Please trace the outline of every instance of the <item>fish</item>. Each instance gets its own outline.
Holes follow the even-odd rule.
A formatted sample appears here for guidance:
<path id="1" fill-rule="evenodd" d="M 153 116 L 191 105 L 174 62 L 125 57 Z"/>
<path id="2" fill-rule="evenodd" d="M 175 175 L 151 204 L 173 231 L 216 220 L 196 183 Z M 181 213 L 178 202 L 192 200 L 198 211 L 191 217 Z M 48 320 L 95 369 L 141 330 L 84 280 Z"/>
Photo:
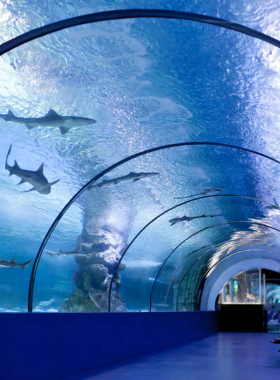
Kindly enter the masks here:
<path id="1" fill-rule="evenodd" d="M 169 284 L 166 295 L 163 302 L 160 304 L 164 305 L 166 302 L 168 298 L 168 294 L 169 295 L 172 284 L 174 283 L 176 279 L 176 275 L 180 268 L 180 266 L 173 274 L 169 281 Z M 175 283 L 173 287 L 173 289 L 176 284 L 177 286 L 177 283 Z"/>
<path id="2" fill-rule="evenodd" d="M 96 185 L 90 185 L 88 189 L 89 190 L 94 187 L 99 187 L 99 188 L 107 185 L 111 185 L 111 184 L 115 185 L 121 182 L 130 181 L 136 182 L 137 181 L 143 178 L 144 178 L 161 174 L 156 172 L 152 173 L 148 173 L 142 172 L 139 173 L 131 172 L 127 175 L 119 177 L 109 180 L 104 180 L 100 183 Z"/>
<path id="3" fill-rule="evenodd" d="M 46 115 L 42 117 L 36 118 L 27 118 L 19 117 L 15 116 L 10 109 L 7 114 L 0 114 L 0 118 L 4 120 L 9 122 L 13 122 L 25 125 L 28 129 L 32 129 L 40 126 L 43 127 L 59 127 L 61 134 L 65 134 L 73 127 L 79 127 L 91 125 L 96 123 L 96 120 L 88 118 L 73 116 L 62 116 L 57 113 L 51 108 Z"/>
<path id="4" fill-rule="evenodd" d="M 169 221 L 171 226 L 175 225 L 175 224 L 187 221 L 188 222 L 195 219 L 202 218 L 210 217 L 210 218 L 218 216 L 221 216 L 221 214 L 217 215 L 204 215 L 193 217 L 189 217 L 185 216 L 178 218 L 174 218 L 170 220 Z"/>
<path id="5" fill-rule="evenodd" d="M 30 260 L 21 264 L 15 262 L 15 258 L 14 256 L 11 260 L 11 261 L 6 260 L 2 258 L 0 258 L 0 268 L 5 267 L 9 267 L 13 268 L 20 267 L 23 269 L 24 269 L 34 260 L 32 259 Z"/>
<path id="6" fill-rule="evenodd" d="M 102 295 L 97 293 L 93 288 L 91 288 L 88 293 L 90 298 L 93 302 L 97 308 L 101 309 L 101 307 L 98 303 L 97 301 L 102 298 Z"/>
<path id="7" fill-rule="evenodd" d="M 87 253 L 82 250 L 81 245 L 81 234 L 78 238 L 78 242 L 76 248 L 74 250 L 68 251 L 62 251 L 60 248 L 59 252 L 53 252 L 45 250 L 46 253 L 52 257 L 57 256 L 64 255 L 68 256 L 70 255 L 87 254 Z"/>
<path id="8" fill-rule="evenodd" d="M 23 192 L 37 191 L 41 194 L 49 194 L 51 191 L 51 187 L 59 181 L 59 180 L 49 183 L 46 177 L 44 176 L 43 171 L 44 167 L 44 163 L 41 164 L 37 171 L 26 170 L 20 168 L 16 160 L 13 167 L 8 164 L 8 158 L 11 152 L 12 146 L 11 144 L 6 157 L 5 165 L 5 169 L 10 172 L 9 176 L 15 175 L 21 178 L 21 181 L 17 184 L 19 185 L 27 182 L 34 186 L 34 187 L 29 190 Z"/>
<path id="9" fill-rule="evenodd" d="M 276 198 L 273 198 L 274 200 L 275 205 L 270 205 L 266 207 L 266 209 L 270 209 L 275 210 L 273 209 L 279 210 L 280 208 L 280 207 L 275 199 Z"/>
<path id="10" fill-rule="evenodd" d="M 70 255 L 87 254 L 83 251 L 79 250 L 76 249 L 71 251 L 62 251 L 60 248 L 59 252 L 53 252 L 45 250 L 46 253 L 52 257 L 57 256 L 64 255 L 68 256 Z"/>
<path id="11" fill-rule="evenodd" d="M 199 193 L 191 195 L 184 197 L 174 197 L 174 199 L 184 199 L 193 197 L 201 195 L 206 195 L 206 194 L 211 192 L 215 192 L 218 191 L 216 192 L 222 191 L 220 190 L 224 188 L 222 187 L 216 187 L 214 188 L 210 188 L 203 191 Z"/>

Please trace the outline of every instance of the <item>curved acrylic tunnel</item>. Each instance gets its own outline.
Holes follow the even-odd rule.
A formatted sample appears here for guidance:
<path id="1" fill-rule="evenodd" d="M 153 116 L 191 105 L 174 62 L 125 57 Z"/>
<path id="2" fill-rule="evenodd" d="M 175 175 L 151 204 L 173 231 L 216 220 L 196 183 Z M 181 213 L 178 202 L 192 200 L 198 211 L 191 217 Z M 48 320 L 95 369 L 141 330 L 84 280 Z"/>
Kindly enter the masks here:
<path id="1" fill-rule="evenodd" d="M 185 239 L 172 251 L 165 263 L 158 272 L 151 293 L 151 306 L 153 311 L 160 311 L 164 308 L 167 311 L 175 310 L 179 311 L 184 310 L 199 310 L 200 306 L 200 301 L 204 283 L 203 281 L 221 261 L 233 255 L 237 254 L 241 255 L 245 253 L 252 254 L 257 250 L 266 251 L 272 251 L 271 244 L 275 252 L 279 251 L 279 228 L 269 226 L 264 223 L 255 220 L 245 222 L 238 221 L 209 226 L 204 229 Z M 207 244 L 207 240 L 210 236 L 212 241 L 220 241 L 217 245 Z"/>
<path id="2" fill-rule="evenodd" d="M 143 155 L 124 163 L 107 175 L 111 180 L 135 172 L 145 172 L 152 166 L 152 172 L 157 172 L 157 167 L 165 167 L 165 172 L 135 183 L 123 182 L 113 183 L 109 187 L 101 178 L 91 190 L 84 192 L 75 202 L 87 205 L 88 213 L 85 217 L 85 226 L 81 235 L 81 252 L 76 258 L 78 270 L 72 272 L 64 282 L 64 289 L 68 289 L 69 298 L 63 305 L 63 311 L 108 311 L 108 287 L 112 282 L 111 311 L 124 311 L 123 299 L 128 310 L 149 310 L 151 286 L 157 271 L 169 252 L 181 241 L 182 233 L 191 234 L 200 229 L 213 224 L 214 220 L 221 223 L 231 219 L 266 224 L 277 227 L 277 207 L 262 201 L 239 196 L 219 194 L 229 188 L 238 193 L 245 183 L 240 176 L 239 182 L 226 177 L 227 163 L 231 160 L 233 171 L 242 172 L 242 168 L 254 154 L 243 151 L 244 155 L 236 154 L 239 150 L 226 147 L 209 146 L 202 144 L 171 147 Z M 63 240 L 59 223 L 48 241 L 37 272 L 34 294 L 34 301 L 35 310 L 41 309 L 41 305 L 46 303 L 42 289 L 52 295 L 51 299 L 61 299 L 59 292 L 60 280 L 53 277 L 53 282 L 49 284 L 44 266 L 63 265 L 68 258 L 58 252 L 62 248 Z M 202 195 L 200 199 L 185 200 L 178 205 L 178 200 L 174 200 L 174 195 L 184 195 L 180 189 L 186 187 L 186 183 L 197 180 L 197 170 L 193 176 L 187 169 L 190 167 L 189 160 L 197 161 L 199 159 L 206 162 L 203 175 L 210 176 L 213 167 L 221 174 L 218 179 L 219 188 L 212 183 L 206 192 L 219 193 L 215 195 Z M 91 288 L 95 288 L 95 297 L 101 297 L 102 301 L 93 304 L 90 300 L 89 293 Z M 182 220 L 171 226 L 176 217 L 181 218 L 186 213 L 191 219 L 188 224 Z M 133 241 L 135 237 L 144 226 L 162 213 L 165 213 L 152 223 Z M 271 160 L 261 157 L 265 168 L 270 165 Z M 176 172 L 176 178 L 172 177 L 173 172 L 172 167 L 181 166 Z M 216 154 L 219 147 L 223 152 L 223 160 L 219 159 L 221 153 Z M 74 247 L 73 234 L 68 233 L 72 238 L 72 251 Z M 191 195 L 196 188 L 192 188 L 187 194 Z M 163 210 L 173 208 L 168 213 Z M 114 277 L 119 262 L 118 271 Z M 122 252 L 124 256 L 120 262 Z M 210 239 L 215 242 L 214 236 Z M 98 183 L 104 185 L 99 187 Z"/>
<path id="3" fill-rule="evenodd" d="M 16 186 L 18 179 L 10 177 L 2 164 L 1 183 L 2 193 L 0 234 L 3 238 L 1 256 L 7 260 L 15 256 L 18 263 L 34 258 L 46 233 L 59 212 L 84 184 L 103 170 L 123 158 L 152 147 L 186 141 L 215 141 L 249 148 L 273 157 L 279 157 L 278 146 L 274 143 L 279 137 L 278 119 L 279 107 L 275 91 L 279 69 L 277 65 L 278 49 L 266 42 L 232 31 L 226 31 L 215 26 L 180 20 L 147 19 L 142 18 L 103 22 L 66 29 L 24 44 L 3 55 L 0 63 L 1 75 L 0 142 L 1 159 L 4 164 L 10 143 L 13 147 L 7 163 L 16 159 L 21 168 L 35 170 L 44 162 L 44 173 L 49 182 L 60 181 L 51 188 L 51 193 L 46 195 L 37 192 L 21 193 Z M 106 180 L 127 175 L 131 172 L 156 172 L 160 175 L 133 182 L 124 182 L 114 185 L 94 188 L 81 194 L 60 220 L 45 249 L 60 254 L 52 256 L 44 252 L 38 268 L 34 293 L 35 310 L 100 311 L 106 295 L 102 293 L 101 304 L 90 301 L 89 291 L 92 287 L 97 292 L 104 292 L 124 249 L 137 233 L 155 216 L 175 205 L 178 201 L 174 199 L 200 193 L 211 188 L 219 187 L 214 193 L 221 192 L 244 195 L 272 202 L 279 186 L 279 164 L 248 152 L 223 147 L 202 145 L 167 149 L 136 158 L 117 168 L 106 176 Z M 170 227 L 167 221 L 135 241 L 125 256 L 127 268 L 120 264 L 121 274 L 114 279 L 115 310 L 124 310 L 124 304 L 119 298 L 124 296 L 128 310 L 147 309 L 146 301 L 131 301 L 128 289 L 144 288 L 147 293 L 150 283 L 149 276 L 178 240 L 184 227 L 176 225 Z M 194 202 L 177 216 L 207 216 L 190 222 L 191 228 L 202 228 L 215 221 L 250 220 L 264 221 L 275 226 L 275 212 L 260 204 L 241 208 L 221 199 L 202 204 Z M 25 311 L 31 264 L 24 272 L 20 268 L 3 270 L 0 284 L 1 310 Z M 36 123 L 17 118 L 41 118 L 51 109 L 61 115 L 70 117 L 66 121 L 51 113 L 49 121 L 34 128 Z M 147 285 L 128 282 L 137 270 L 147 281 Z M 85 121 L 75 119 L 71 116 L 95 119 L 96 124 L 82 125 Z M 157 245 L 149 257 L 147 251 L 155 241 Z M 22 190 L 28 190 L 31 186 L 23 183 Z M 260 96 L 265 82 L 265 96 Z M 68 257 L 59 250 L 70 251 Z M 79 255 L 75 256 L 76 239 Z M 122 289 L 118 291 L 121 276 Z M 60 134 L 73 125 L 67 133 Z"/>

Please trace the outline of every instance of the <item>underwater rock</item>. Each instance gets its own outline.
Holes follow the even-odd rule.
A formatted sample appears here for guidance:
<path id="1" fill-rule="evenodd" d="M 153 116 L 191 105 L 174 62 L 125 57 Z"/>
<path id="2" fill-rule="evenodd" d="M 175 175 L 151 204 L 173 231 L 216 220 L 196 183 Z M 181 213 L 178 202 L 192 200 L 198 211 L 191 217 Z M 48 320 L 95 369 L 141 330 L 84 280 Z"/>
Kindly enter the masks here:
<path id="1" fill-rule="evenodd" d="M 108 292 L 111 281 L 116 268 L 126 247 L 126 236 L 120 232 L 109 226 L 104 226 L 100 229 L 93 226 L 94 221 L 92 219 L 92 224 L 87 223 L 81 235 L 81 250 L 87 254 L 76 255 L 75 259 L 78 265 L 78 269 L 72 278 L 76 287 L 73 291 L 70 298 L 64 301 L 60 311 L 65 312 L 108 312 Z M 111 311 L 120 312 L 127 312 L 125 303 L 121 298 L 119 291 L 121 284 L 121 276 L 117 272 L 113 279 L 111 297 Z M 118 272 L 125 270 L 125 264 L 119 263 Z"/>
<path id="2" fill-rule="evenodd" d="M 104 243 L 106 242 L 102 242 L 98 244 L 92 244 L 91 246 L 91 250 L 93 253 L 97 253 L 102 252 L 109 250 L 109 248 L 112 246 L 109 244 Z"/>
<path id="3" fill-rule="evenodd" d="M 93 284 L 95 283 L 98 284 L 102 284 L 105 280 L 107 276 L 108 272 L 108 269 L 103 266 L 105 265 L 95 264 L 91 264 L 89 268 L 89 272 L 90 272 Z"/>
<path id="4" fill-rule="evenodd" d="M 85 292 L 79 289 L 74 289 L 69 299 L 65 300 L 61 307 L 59 311 L 62 312 L 108 312 L 108 290 L 103 291 L 98 289 L 90 288 L 88 292 Z M 116 312 L 127 312 L 126 306 L 119 293 L 112 291 L 111 300 L 111 311 Z"/>
<path id="5" fill-rule="evenodd" d="M 110 252 L 106 253 L 108 254 L 102 253 L 95 254 L 89 255 L 76 255 L 75 259 L 79 266 L 79 271 L 87 270 L 92 264 L 98 264 L 102 265 L 107 268 L 110 274 L 114 273 L 116 267 L 121 257 L 120 255 Z M 119 267 L 120 271 L 121 270 L 125 269 L 125 265 L 121 263 Z"/>

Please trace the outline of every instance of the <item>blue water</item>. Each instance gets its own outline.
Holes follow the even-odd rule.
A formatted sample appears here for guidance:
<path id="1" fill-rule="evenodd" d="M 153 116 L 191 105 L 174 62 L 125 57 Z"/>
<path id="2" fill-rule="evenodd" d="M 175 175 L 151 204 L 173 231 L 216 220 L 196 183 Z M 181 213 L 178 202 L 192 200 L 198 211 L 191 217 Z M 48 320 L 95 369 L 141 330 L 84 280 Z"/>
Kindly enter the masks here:
<path id="1" fill-rule="evenodd" d="M 95 125 L 73 128 L 63 137 L 57 128 L 36 128 L 28 130 L 25 126 L 0 119 L 0 174 L 1 188 L 0 219 L 1 257 L 21 263 L 35 257 L 46 232 L 62 208 L 80 188 L 102 170 L 128 156 L 143 150 L 165 144 L 200 141 L 220 142 L 245 147 L 279 159 L 279 53 L 277 48 L 247 36 L 213 26 L 184 21 L 151 19 L 131 19 L 70 28 L 26 44 L 0 58 L 1 101 L 0 115 L 12 110 L 18 117 L 42 117 L 52 108 L 60 114 L 86 117 L 98 120 Z M 181 202 L 173 198 L 199 193 L 209 188 L 222 187 L 221 193 L 248 196 L 272 203 L 274 197 L 279 202 L 279 164 L 248 153 L 220 147 L 197 146 L 173 148 L 142 156 L 119 167 L 104 178 L 109 179 L 135 172 L 160 172 L 158 176 L 134 182 L 125 182 L 109 187 L 95 188 L 84 193 L 71 207 L 55 229 L 45 249 L 55 252 L 73 250 L 81 233 L 87 246 L 104 241 L 109 245 L 106 255 L 111 254 L 115 261 L 140 230 L 154 217 Z M 149 310 L 151 288 L 163 261 L 181 241 L 205 227 L 230 221 L 247 221 L 242 225 L 227 225 L 207 230 L 192 238 L 175 251 L 158 277 L 153 301 L 156 309 L 172 309 L 174 288 L 169 295 L 169 306 L 155 306 L 163 303 L 171 277 L 180 282 L 188 270 L 201 254 L 198 250 L 206 245 L 203 265 L 194 264 L 202 274 L 232 249 L 247 247 L 272 247 L 278 249 L 279 232 L 254 223 L 279 228 L 279 212 L 258 201 L 241 198 L 217 197 L 186 204 L 164 215 L 145 230 L 127 251 L 123 261 L 126 267 L 121 273 L 120 293 L 128 310 Z M 277 1 L 257 2 L 187 2 L 123 2 L 50 1 L 39 4 L 35 1 L 11 3 L 3 2 L 0 7 L 2 31 L 0 38 L 1 43 L 34 28 L 58 20 L 104 10 L 149 7 L 197 12 L 223 18 L 249 26 L 279 39 L 279 9 Z M 74 256 L 50 256 L 44 253 L 40 262 L 35 283 L 34 304 L 35 311 L 58 311 L 76 287 L 73 277 L 78 269 Z M 2 311 L 26 311 L 29 280 L 31 269 L 30 264 L 27 269 L 15 268 L 1 268 L 0 291 L 0 307 Z M 44 174 L 50 182 L 60 179 L 49 195 L 20 192 L 31 188 L 27 183 L 17 187 L 20 178 L 9 177 L 3 164 L 11 143 L 13 147 L 9 160 L 10 165 L 16 160 L 23 169 L 35 170 L 44 162 Z M 193 220 L 189 223 L 170 226 L 169 219 L 185 216 L 198 216 L 203 214 L 220 216 Z M 86 311 L 81 304 L 76 311 Z"/>

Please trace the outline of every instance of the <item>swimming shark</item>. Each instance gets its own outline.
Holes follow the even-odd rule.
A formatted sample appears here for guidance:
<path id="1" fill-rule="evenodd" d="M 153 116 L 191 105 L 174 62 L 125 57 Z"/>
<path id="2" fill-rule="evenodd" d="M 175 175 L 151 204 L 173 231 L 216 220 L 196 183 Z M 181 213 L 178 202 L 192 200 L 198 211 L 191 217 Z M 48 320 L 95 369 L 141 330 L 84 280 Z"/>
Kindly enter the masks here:
<path id="1" fill-rule="evenodd" d="M 10 260 L 12 261 L 8 261 L 2 258 L 0 258 L 0 268 L 5 267 L 9 267 L 13 268 L 20 267 L 23 269 L 24 269 L 34 260 L 32 259 L 24 263 L 20 264 L 15 262 L 15 257 L 14 257 Z"/>
<path id="2" fill-rule="evenodd" d="M 172 284 L 174 283 L 176 279 L 176 275 L 180 268 L 180 266 L 173 274 L 169 281 L 169 284 L 166 295 L 164 301 L 160 304 L 163 305 L 166 303 L 166 302 L 168 298 L 168 294 L 169 295 Z M 176 281 L 176 284 L 172 287 L 174 288 L 177 283 Z"/>
<path id="3" fill-rule="evenodd" d="M 189 221 L 199 218 L 204 218 L 209 217 L 211 218 L 216 216 L 220 216 L 220 214 L 218 215 L 203 215 L 194 217 L 190 217 L 184 216 L 180 218 L 175 218 L 168 221 L 172 224 L 169 225 L 172 226 L 175 224 L 187 221 L 189 222 Z"/>
<path id="4" fill-rule="evenodd" d="M 115 185 L 121 182 L 130 181 L 136 182 L 137 181 L 143 178 L 144 178 L 161 174 L 156 172 L 152 173 L 148 173 L 142 172 L 139 173 L 131 172 L 127 175 L 119 177 L 109 180 L 104 180 L 100 183 L 96 185 L 91 185 L 88 189 L 88 190 L 94 187 L 102 187 L 108 185 L 114 184 Z"/>
<path id="5" fill-rule="evenodd" d="M 53 252 L 45 250 L 46 253 L 52 257 L 57 256 L 64 255 L 68 256 L 70 255 L 87 254 L 87 253 L 82 250 L 81 247 L 81 236 L 78 237 L 78 242 L 77 246 L 74 250 L 68 251 L 62 251 L 61 248 L 59 252 Z"/>
<path id="6" fill-rule="evenodd" d="M 41 194 L 49 194 L 51 191 L 51 186 L 60 181 L 58 179 L 50 184 L 45 176 L 44 177 L 43 171 L 44 167 L 44 163 L 41 164 L 37 171 L 25 170 L 20 168 L 16 160 L 13 167 L 8 164 L 8 158 L 11 152 L 12 145 L 11 145 L 6 156 L 5 167 L 6 170 L 10 171 L 10 176 L 15 175 L 21 178 L 21 181 L 17 184 L 19 185 L 27 182 L 34 186 L 34 187 L 29 190 L 23 192 L 37 191 Z"/>
<path id="7" fill-rule="evenodd" d="M 280 207 L 275 199 L 276 198 L 273 198 L 274 200 L 275 205 L 270 205 L 265 208 L 269 209 L 273 209 L 272 210 L 276 209 L 277 210 L 278 209 L 279 211 Z"/>
<path id="8" fill-rule="evenodd" d="M 54 252 L 48 251 L 46 250 L 45 252 L 52 257 L 57 256 L 64 255 L 68 256 L 70 255 L 87 254 L 86 252 L 76 249 L 71 251 L 62 251 L 61 248 L 59 252 Z"/>
<path id="9" fill-rule="evenodd" d="M 93 288 L 91 288 L 88 293 L 90 298 L 93 302 L 97 308 L 101 309 L 101 307 L 98 303 L 97 301 L 102 298 L 102 295 L 97 293 Z"/>
<path id="10" fill-rule="evenodd" d="M 174 197 L 174 199 L 184 199 L 193 197 L 201 195 L 206 195 L 206 194 L 211 192 L 215 192 L 222 191 L 220 190 L 224 188 L 222 187 L 214 187 L 216 188 L 212 188 L 206 189 L 203 191 L 199 193 L 184 197 Z"/>
<path id="11" fill-rule="evenodd" d="M 0 118 L 4 120 L 26 125 L 28 129 L 32 129 L 40 126 L 43 127 L 59 127 L 61 134 L 65 134 L 73 127 L 79 127 L 91 125 L 96 123 L 96 120 L 82 117 L 70 116 L 62 116 L 56 113 L 54 110 L 50 109 L 48 113 L 45 116 L 37 118 L 27 118 L 19 117 L 15 116 L 10 109 L 7 114 L 0 114 Z"/>

